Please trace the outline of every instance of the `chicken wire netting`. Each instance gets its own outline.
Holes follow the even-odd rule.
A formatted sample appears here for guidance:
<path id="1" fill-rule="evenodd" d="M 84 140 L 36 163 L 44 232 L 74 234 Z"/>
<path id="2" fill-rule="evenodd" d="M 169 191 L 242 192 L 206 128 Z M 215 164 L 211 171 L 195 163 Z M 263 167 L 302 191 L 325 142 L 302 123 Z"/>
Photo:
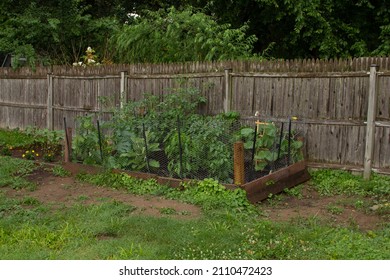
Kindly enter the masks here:
<path id="1" fill-rule="evenodd" d="M 139 114 L 132 114 L 116 115 L 109 121 L 104 122 L 97 120 L 95 116 L 85 116 L 77 119 L 72 144 L 72 160 L 80 163 L 102 165 L 108 168 L 112 168 L 156 174 L 165 177 L 196 179 L 213 178 L 218 180 L 222 183 L 238 183 L 235 179 L 235 170 L 241 169 L 244 173 L 244 181 L 248 182 L 278 170 L 302 159 L 302 142 L 299 138 L 299 133 L 293 129 L 294 123 L 290 120 L 283 122 L 263 122 L 259 121 L 244 125 L 240 120 L 238 115 L 230 114 L 222 114 L 215 116 L 205 116 L 201 115 L 181 116 L 177 115 L 161 118 L 143 113 Z M 241 142 L 243 149 L 242 158 L 240 162 L 235 161 L 234 146 L 236 142 Z"/>

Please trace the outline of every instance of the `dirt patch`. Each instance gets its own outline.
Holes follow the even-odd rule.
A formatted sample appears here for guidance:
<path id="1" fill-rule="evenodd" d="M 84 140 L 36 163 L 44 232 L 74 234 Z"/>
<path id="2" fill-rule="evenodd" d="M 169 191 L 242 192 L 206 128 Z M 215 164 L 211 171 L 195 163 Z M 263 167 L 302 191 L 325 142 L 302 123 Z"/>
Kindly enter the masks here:
<path id="1" fill-rule="evenodd" d="M 358 201 L 363 204 L 369 201 L 362 201 L 362 198 L 352 197 L 341 195 L 329 196 L 321 196 L 314 190 L 307 186 L 304 187 L 302 197 L 287 196 L 282 194 L 278 198 L 261 203 L 260 207 L 266 217 L 271 220 L 285 222 L 302 218 L 307 219 L 313 218 L 323 222 L 329 223 L 338 226 L 357 228 L 364 231 L 376 229 L 388 221 L 383 217 L 366 209 L 358 209 L 356 206 Z"/>
<path id="2" fill-rule="evenodd" d="M 54 209 L 73 205 L 77 203 L 82 204 L 95 204 L 105 202 L 116 201 L 128 204 L 137 208 L 131 214 L 138 214 L 155 216 L 160 217 L 167 216 L 182 219 L 187 219 L 196 218 L 201 216 L 201 211 L 199 207 L 189 204 L 178 202 L 178 201 L 149 196 L 139 196 L 133 195 L 121 190 L 112 189 L 104 187 L 100 187 L 80 182 L 71 177 L 58 177 L 53 175 L 48 168 L 38 168 L 32 175 L 28 176 L 28 180 L 37 184 L 37 186 L 33 191 L 24 189 L 17 190 L 5 188 L 6 195 L 14 198 L 33 197 L 41 202 L 49 205 Z"/>
<path id="3" fill-rule="evenodd" d="M 37 187 L 33 190 L 15 190 L 8 188 L 3 188 L 8 196 L 16 198 L 31 197 L 35 198 L 41 202 L 48 205 L 53 209 L 70 206 L 76 204 L 96 204 L 104 202 L 116 201 L 135 206 L 135 210 L 130 215 L 147 215 L 159 217 L 174 217 L 180 219 L 193 219 L 201 216 L 201 211 L 199 207 L 189 204 L 152 196 L 138 196 L 130 194 L 125 191 L 96 186 L 80 182 L 74 179 L 74 176 L 64 177 L 55 177 L 49 168 L 40 167 L 28 177 L 29 181 L 36 183 Z M 362 201 L 362 197 L 335 196 L 329 197 L 320 195 L 307 184 L 303 188 L 301 197 L 280 194 L 277 199 L 266 200 L 258 204 L 263 213 L 265 218 L 274 221 L 286 222 L 298 219 L 315 219 L 338 226 L 351 227 L 366 231 L 376 229 L 389 222 L 388 215 L 379 215 L 365 207 L 356 207 L 357 202 L 366 205 L 371 201 Z M 84 170 L 75 167 L 75 165 L 71 165 L 66 168 L 73 175 L 80 172 L 95 173 L 99 171 L 95 167 L 83 166 Z"/>

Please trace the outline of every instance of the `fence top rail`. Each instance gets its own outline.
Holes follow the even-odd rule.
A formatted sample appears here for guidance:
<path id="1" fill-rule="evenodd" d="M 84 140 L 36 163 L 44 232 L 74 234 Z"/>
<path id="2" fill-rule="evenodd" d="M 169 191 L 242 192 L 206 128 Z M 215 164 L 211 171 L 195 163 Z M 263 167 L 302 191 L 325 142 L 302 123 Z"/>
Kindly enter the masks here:
<path id="1" fill-rule="evenodd" d="M 129 75 L 136 74 L 141 74 L 145 75 L 154 74 L 172 74 L 195 73 L 203 73 L 222 72 L 226 69 L 230 69 L 234 72 L 278 73 L 309 73 L 344 72 L 352 72 L 369 71 L 370 66 L 374 64 L 378 66 L 380 71 L 390 71 L 390 57 L 363 57 L 361 58 L 339 59 L 304 59 L 282 60 L 257 60 L 225 61 L 201 62 L 165 63 L 155 64 L 119 64 L 95 66 L 94 67 L 68 66 L 61 65 L 57 66 L 38 67 L 34 69 L 23 67 L 15 70 L 11 68 L 0 68 L 0 77 L 8 77 L 27 76 L 31 77 L 38 76 L 45 76 L 49 73 L 60 76 L 89 76 L 116 75 L 125 70 Z"/>
<path id="2" fill-rule="evenodd" d="M 369 73 L 365 71 L 360 71 L 358 72 L 320 72 L 322 73 L 316 72 L 309 72 L 293 73 L 289 72 L 281 73 L 274 72 L 276 73 L 261 73 L 247 72 L 235 73 L 231 73 L 232 76 L 237 77 L 248 77 L 271 78 L 329 78 L 336 77 L 334 78 L 341 77 L 368 77 Z"/>

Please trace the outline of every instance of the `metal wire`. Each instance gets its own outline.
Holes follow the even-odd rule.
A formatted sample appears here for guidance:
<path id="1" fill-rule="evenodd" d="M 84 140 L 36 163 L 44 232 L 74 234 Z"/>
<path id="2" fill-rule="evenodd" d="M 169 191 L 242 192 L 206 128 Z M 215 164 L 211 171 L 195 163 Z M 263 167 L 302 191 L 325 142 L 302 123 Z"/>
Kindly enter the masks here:
<path id="1" fill-rule="evenodd" d="M 219 123 L 185 120 L 177 116 L 171 125 L 149 123 L 143 119 L 138 127 L 122 127 L 120 131 L 102 128 L 101 124 L 92 118 L 87 121 L 84 119 L 77 122 L 73 143 L 75 151 L 73 160 L 89 164 L 101 164 L 115 168 L 152 173 L 166 177 L 195 179 L 214 178 L 224 183 L 234 183 L 234 155 L 233 151 L 234 143 L 238 140 L 243 140 L 238 137 L 242 124 L 237 122 L 228 127 L 218 127 Z M 246 143 L 244 151 L 244 158 L 240 160 L 244 165 L 243 179 L 238 180 L 248 182 L 264 176 L 299 160 L 296 156 L 293 143 L 298 133 L 292 129 L 293 124 L 290 119 L 288 126 L 288 131 L 284 132 L 284 126 L 283 122 L 268 124 L 274 128 L 274 137 L 268 147 L 260 146 L 264 140 L 263 131 L 259 131 L 256 124 L 253 129 L 253 133 L 250 137 L 251 143 Z M 121 134 L 120 140 L 114 137 L 115 132 Z M 167 132 L 161 127 L 168 128 Z M 198 133 L 193 132 L 200 128 Z"/>

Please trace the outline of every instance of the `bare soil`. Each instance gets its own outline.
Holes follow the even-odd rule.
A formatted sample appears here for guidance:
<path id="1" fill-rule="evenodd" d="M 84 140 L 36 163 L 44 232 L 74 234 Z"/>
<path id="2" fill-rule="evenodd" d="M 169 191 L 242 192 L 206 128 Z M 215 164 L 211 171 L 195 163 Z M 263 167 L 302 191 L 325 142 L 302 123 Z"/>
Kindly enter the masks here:
<path id="1" fill-rule="evenodd" d="M 382 216 L 366 207 L 358 208 L 354 205 L 357 201 L 361 201 L 366 205 L 371 203 L 369 198 L 356 197 L 343 195 L 327 196 L 322 196 L 308 184 L 305 184 L 303 191 L 302 197 L 287 196 L 282 194 L 277 201 L 265 201 L 260 206 L 266 218 L 271 220 L 284 222 L 301 219 L 315 219 L 319 222 L 329 223 L 338 226 L 357 228 L 363 231 L 374 230 L 379 228 L 390 221 L 384 216 Z"/>
<path id="2" fill-rule="evenodd" d="M 32 197 L 53 208 L 67 207 L 76 204 L 94 204 L 111 201 L 118 201 L 135 206 L 136 210 L 131 213 L 135 215 L 147 215 L 159 217 L 167 216 L 182 219 L 193 219 L 201 217 L 202 213 L 199 207 L 173 200 L 149 196 L 138 196 L 130 194 L 125 191 L 95 186 L 77 181 L 74 175 L 81 171 L 67 167 L 73 175 L 68 177 L 57 177 L 47 168 L 40 167 L 28 177 L 29 181 L 36 183 L 37 187 L 33 190 L 16 190 L 5 188 L 6 195 L 16 198 Z M 339 196 L 325 197 L 320 195 L 307 184 L 304 187 L 302 197 L 281 195 L 276 199 L 261 202 L 257 205 L 262 211 L 264 218 L 274 221 L 286 222 L 302 218 L 307 219 L 313 218 L 337 226 L 344 226 L 358 228 L 364 231 L 377 229 L 382 225 L 389 222 L 387 218 L 365 208 L 359 209 L 355 207 L 354 203 L 362 198 Z M 83 165 L 83 172 L 97 172 L 96 168 Z"/>
<path id="3" fill-rule="evenodd" d="M 157 197 L 132 195 L 127 192 L 122 190 L 112 189 L 105 187 L 100 187 L 77 181 L 74 176 L 66 177 L 58 177 L 53 175 L 48 168 L 40 168 L 28 177 L 29 181 L 36 183 L 37 187 L 33 190 L 22 189 L 16 190 L 9 188 L 5 188 L 6 195 L 15 198 L 31 197 L 36 199 L 43 203 L 50 205 L 53 209 L 70 206 L 77 204 L 96 204 L 104 202 L 116 201 L 125 203 L 136 207 L 132 214 L 138 214 L 156 216 L 156 217 L 169 216 L 181 219 L 187 219 L 201 217 L 201 209 L 193 205 Z"/>

